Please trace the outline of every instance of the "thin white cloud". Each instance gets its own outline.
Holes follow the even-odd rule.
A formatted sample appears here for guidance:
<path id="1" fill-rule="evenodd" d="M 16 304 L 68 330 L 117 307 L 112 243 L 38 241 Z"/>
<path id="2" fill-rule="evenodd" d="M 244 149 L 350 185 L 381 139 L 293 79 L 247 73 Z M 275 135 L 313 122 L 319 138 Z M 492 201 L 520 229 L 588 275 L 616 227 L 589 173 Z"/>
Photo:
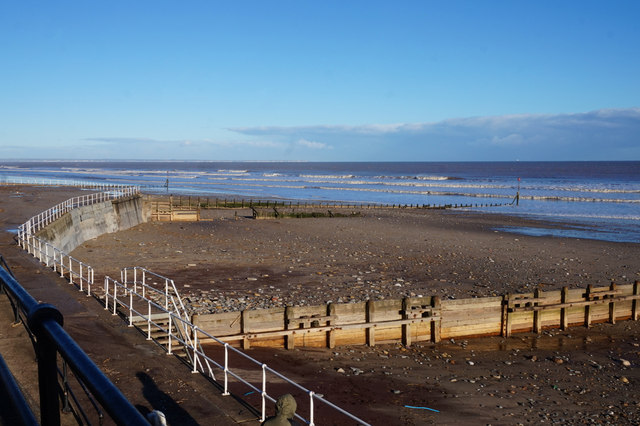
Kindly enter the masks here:
<path id="1" fill-rule="evenodd" d="M 305 139 L 301 139 L 297 141 L 297 144 L 304 147 L 312 149 L 331 149 L 331 146 L 325 143 L 319 142 L 310 141 Z"/>
<path id="2" fill-rule="evenodd" d="M 113 145 L 126 145 L 130 147 L 153 145 L 154 146 L 173 146 L 185 148 L 198 148 L 210 146 L 232 147 L 243 146 L 271 148 L 281 148 L 285 145 L 281 143 L 268 140 L 242 140 L 238 139 L 228 140 L 201 139 L 167 140 L 149 138 L 135 137 L 95 137 L 83 139 L 84 141 L 98 143 Z"/>
<path id="3" fill-rule="evenodd" d="M 491 141 L 492 145 L 505 146 L 521 145 L 526 142 L 522 135 L 513 133 L 504 137 L 493 137 Z"/>

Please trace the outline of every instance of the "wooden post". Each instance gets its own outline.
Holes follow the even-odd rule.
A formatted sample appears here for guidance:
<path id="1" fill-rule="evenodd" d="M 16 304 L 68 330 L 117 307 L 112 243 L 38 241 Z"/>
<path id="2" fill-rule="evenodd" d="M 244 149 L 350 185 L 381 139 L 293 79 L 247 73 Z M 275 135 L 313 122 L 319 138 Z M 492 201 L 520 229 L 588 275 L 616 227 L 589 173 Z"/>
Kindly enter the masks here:
<path id="1" fill-rule="evenodd" d="M 441 309 L 441 301 L 439 296 L 433 296 L 431 299 L 431 305 L 434 311 L 438 311 L 437 320 L 432 320 L 430 324 L 431 324 L 430 335 L 431 333 L 431 340 L 434 344 L 440 342 L 441 338 L 441 317 L 440 313 Z"/>
<path id="2" fill-rule="evenodd" d="M 402 344 L 408 347 L 411 345 L 411 324 L 402 324 Z M 409 317 L 408 313 L 410 309 L 409 303 L 406 297 L 402 299 L 403 319 L 408 319 Z"/>
<path id="3" fill-rule="evenodd" d="M 248 318 L 247 320 L 246 310 L 242 310 L 241 313 L 241 333 L 244 335 L 242 345 L 243 343 L 243 349 L 246 350 L 250 349 L 250 340 L 247 338 L 246 334 L 248 331 Z"/>
<path id="4" fill-rule="evenodd" d="M 533 312 L 533 332 L 539 334 L 541 333 L 542 329 L 542 312 L 541 310 L 537 310 Z M 537 287 L 534 291 L 534 298 L 539 300 L 542 296 L 543 292 L 538 288 Z M 535 305 L 539 305 L 539 302 L 536 302 Z"/>
<path id="5" fill-rule="evenodd" d="M 289 330 L 291 327 L 289 320 L 294 318 L 293 311 L 293 307 L 289 306 L 286 306 L 285 311 L 285 329 Z M 293 350 L 295 345 L 294 342 L 295 338 L 293 334 L 294 333 L 290 333 L 285 336 L 285 345 L 287 350 Z"/>
<path id="6" fill-rule="evenodd" d="M 374 321 L 374 315 L 375 313 L 373 300 L 368 300 L 366 303 L 366 323 L 370 323 Z M 366 330 L 367 330 L 367 344 L 372 347 L 375 346 L 375 328 L 372 326 L 368 326 Z"/>
<path id="7" fill-rule="evenodd" d="M 638 309 L 639 302 L 637 298 L 632 301 L 632 319 L 637 322 L 639 316 Z M 633 295 L 636 296 L 640 295 L 640 281 L 636 281 L 634 282 L 633 291 Z"/>
<path id="8" fill-rule="evenodd" d="M 610 302 L 609 305 L 609 321 L 611 324 L 615 324 L 616 320 L 615 309 L 616 311 L 616 303 L 614 302 Z M 617 286 L 616 285 L 616 284 L 612 282 L 610 286 L 610 291 L 615 291 Z M 616 295 L 611 295 L 611 297 L 615 299 Z"/>
<path id="9" fill-rule="evenodd" d="M 585 327 L 589 328 L 590 327 L 592 318 L 591 305 L 586 305 L 585 308 L 585 321 L 584 323 Z M 587 289 L 585 295 L 585 301 L 589 301 L 593 290 L 593 286 L 588 284 Z"/>
<path id="10" fill-rule="evenodd" d="M 567 308 L 562 306 L 560 315 L 561 329 L 565 331 L 568 327 L 568 315 Z M 561 291 L 561 303 L 563 304 L 568 303 L 568 295 L 569 291 L 568 287 L 563 287 Z"/>
<path id="11" fill-rule="evenodd" d="M 508 311 L 509 302 L 511 297 L 509 293 L 503 296 L 502 309 L 502 315 L 501 322 L 502 324 L 501 329 L 501 333 L 502 337 L 509 337 L 511 333 L 510 315 Z"/>
<path id="12" fill-rule="evenodd" d="M 331 330 L 327 332 L 327 346 L 330 348 L 334 348 L 335 346 L 336 335 L 336 331 L 332 328 Z M 335 316 L 336 309 L 334 304 L 330 302 L 327 306 L 327 315 L 331 316 Z M 328 321 L 327 325 L 331 326 L 335 325 L 335 321 Z"/>

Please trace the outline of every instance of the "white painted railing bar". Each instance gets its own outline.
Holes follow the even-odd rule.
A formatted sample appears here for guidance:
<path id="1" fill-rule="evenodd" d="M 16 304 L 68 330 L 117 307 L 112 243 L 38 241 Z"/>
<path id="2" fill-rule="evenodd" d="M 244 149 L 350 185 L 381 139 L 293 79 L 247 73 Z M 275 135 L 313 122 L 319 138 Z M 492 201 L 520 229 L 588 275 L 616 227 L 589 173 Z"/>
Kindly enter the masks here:
<path id="1" fill-rule="evenodd" d="M 147 282 L 147 277 L 150 276 L 154 277 L 164 282 L 165 305 L 165 309 L 169 310 L 169 305 L 170 293 L 176 298 L 173 301 L 174 310 L 175 310 L 181 318 L 188 319 L 189 316 L 187 311 L 180 296 L 174 281 L 171 279 L 153 272 L 145 268 L 137 266 L 133 267 L 126 267 L 121 270 L 121 280 L 124 285 L 133 284 L 135 289 L 138 284 L 152 288 L 155 288 Z M 133 280 L 131 283 L 128 279 L 128 272 L 133 270 Z M 137 281 L 138 271 L 141 271 L 142 281 Z M 177 298 L 177 303 L 174 302 Z"/>
<path id="2" fill-rule="evenodd" d="M 91 266 L 67 254 L 43 239 L 31 235 L 23 241 L 26 250 L 44 264 L 48 267 L 52 268 L 54 272 L 59 273 L 63 279 L 66 275 L 70 284 L 77 285 L 80 291 L 85 292 L 85 284 L 87 291 L 87 296 L 91 296 L 91 287 L 94 281 L 94 271 Z"/>
<path id="3" fill-rule="evenodd" d="M 59 179 L 49 179 L 22 177 L 14 177 L 0 176 L 0 185 L 26 185 L 49 186 L 71 186 L 86 189 L 100 189 L 105 190 L 122 188 L 132 186 L 129 184 L 119 184 L 81 180 Z"/>
<path id="4" fill-rule="evenodd" d="M 109 277 L 105 277 L 105 309 L 109 310 L 109 299 L 112 301 L 111 309 L 116 312 L 118 306 L 122 306 L 124 312 L 128 312 L 130 316 L 128 323 L 132 323 L 131 317 L 134 313 L 147 323 L 147 334 L 151 337 L 150 327 L 153 326 L 167 335 L 170 340 L 176 339 L 186 346 L 185 350 L 193 354 L 193 372 L 208 373 L 203 370 L 200 358 L 224 371 L 224 394 L 229 395 L 229 375 L 261 395 L 261 422 L 266 418 L 266 399 L 275 402 L 273 397 L 268 394 L 267 387 L 267 372 L 295 387 L 309 396 L 309 405 L 310 419 L 308 420 L 296 414 L 298 418 L 308 424 L 313 425 L 314 421 L 315 401 L 321 402 L 359 424 L 368 425 L 368 423 L 346 411 L 274 370 L 243 352 L 202 330 L 188 321 L 181 318 L 173 312 L 167 311 L 164 307 L 150 299 L 143 296 L 143 292 L 137 292 L 133 289 Z M 262 371 L 261 388 L 246 380 L 229 368 L 229 350 L 259 367 Z M 172 328 L 166 329 L 154 321 L 152 312 L 160 312 L 169 317 L 173 321 L 179 321 L 186 328 L 190 330 L 188 334 L 193 336 L 191 343 L 187 343 L 178 336 L 173 334 Z M 224 347 L 224 366 L 209 357 L 202 349 L 198 342 L 199 333 Z M 148 305 L 146 315 L 134 307 L 133 296 L 137 297 L 140 303 Z M 147 290 L 157 292 L 158 290 L 146 284 Z M 119 288 L 124 296 L 118 300 Z"/>
<path id="5" fill-rule="evenodd" d="M 26 222 L 18 227 L 19 239 L 26 235 L 31 235 L 40 230 L 74 208 L 106 201 L 133 196 L 139 194 L 139 187 L 128 186 L 126 187 L 120 187 L 116 190 L 90 194 L 69 199 L 31 218 Z"/>

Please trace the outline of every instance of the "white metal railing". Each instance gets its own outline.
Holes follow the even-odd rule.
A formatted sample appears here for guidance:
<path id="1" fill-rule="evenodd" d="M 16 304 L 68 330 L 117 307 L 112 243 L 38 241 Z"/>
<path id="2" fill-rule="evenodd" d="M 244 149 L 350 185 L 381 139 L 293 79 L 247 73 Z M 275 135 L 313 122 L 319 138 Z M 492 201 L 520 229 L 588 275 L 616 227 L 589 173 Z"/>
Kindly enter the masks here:
<path id="1" fill-rule="evenodd" d="M 112 315 L 117 315 L 119 311 L 128 317 L 129 326 L 133 326 L 133 317 L 142 320 L 140 324 L 143 331 L 146 327 L 147 340 L 152 340 L 152 329 L 158 330 L 161 334 L 166 335 L 168 355 L 173 353 L 174 344 L 179 344 L 183 346 L 192 360 L 193 373 L 201 373 L 211 375 L 211 371 L 204 371 L 203 359 L 209 370 L 214 366 L 224 372 L 223 395 L 229 395 L 230 377 L 250 388 L 254 392 L 258 392 L 261 397 L 261 422 L 266 419 L 266 401 L 276 402 L 275 398 L 267 393 L 267 375 L 270 374 L 296 388 L 309 397 L 309 420 L 297 414 L 298 419 L 310 425 L 315 425 L 315 403 L 319 402 L 340 413 L 358 424 L 368 425 L 368 423 L 346 411 L 313 392 L 228 344 L 194 325 L 187 319 L 182 318 L 146 296 L 147 290 L 153 293 L 160 291 L 149 286 L 141 286 L 140 290 L 136 287 L 126 285 L 107 276 L 105 280 L 105 310 L 111 311 Z M 257 385 L 240 376 L 240 373 L 231 369 L 229 359 L 231 353 L 247 361 L 261 371 L 261 383 Z M 218 362 L 213 359 L 205 353 L 200 344 L 201 339 L 208 339 L 224 347 L 224 359 Z M 173 324 L 179 324 L 179 328 L 189 331 L 185 334 L 191 337 L 187 340 L 173 331 Z M 164 319 L 169 321 L 169 325 L 165 327 L 159 320 Z M 144 296 L 142 293 L 142 288 L 146 288 Z"/>
<path id="2" fill-rule="evenodd" d="M 192 341 L 190 330 L 182 324 L 190 322 L 190 316 L 184 305 L 173 280 L 141 267 L 135 267 L 129 267 L 121 269 L 121 283 L 127 288 L 133 287 L 133 292 L 137 292 L 140 285 L 143 298 L 147 298 L 147 292 L 151 292 L 150 299 L 160 299 L 165 311 L 170 312 L 180 318 L 182 322 L 172 322 L 169 316 L 169 329 L 174 326 L 179 337 L 190 345 L 196 345 L 197 343 Z M 213 370 L 205 359 L 206 369 L 210 377 L 215 380 Z M 201 360 L 191 357 L 191 354 L 185 346 L 185 352 L 189 358 L 191 363 L 196 363 Z M 157 284 L 161 286 L 163 290 L 156 288 Z M 131 316 L 128 324 L 132 326 Z M 159 279 L 160 283 L 154 281 Z M 169 351 L 171 354 L 171 347 Z"/>
<path id="3" fill-rule="evenodd" d="M 61 278 L 67 277 L 69 283 L 78 286 L 79 291 L 86 291 L 88 296 L 91 296 L 92 286 L 94 282 L 94 271 L 91 266 L 73 257 L 54 246 L 50 243 L 33 235 L 29 235 L 22 242 L 23 248 L 47 266 L 52 268 L 55 272 L 59 273 Z"/>
<path id="4" fill-rule="evenodd" d="M 25 185 L 48 186 L 71 186 L 86 189 L 90 189 L 109 190 L 129 187 L 132 185 L 126 184 L 116 184 L 104 182 L 98 182 L 86 180 L 62 179 L 52 179 L 33 177 L 26 177 L 22 176 L 18 177 L 10 177 L 3 174 L 0 178 L 0 185 Z"/>
<path id="5" fill-rule="evenodd" d="M 177 315 L 186 320 L 189 318 L 188 314 L 173 280 L 142 267 L 136 266 L 134 267 L 126 267 L 121 270 L 121 281 L 127 288 L 130 284 L 134 287 L 134 291 L 137 291 L 137 286 L 141 284 L 143 297 L 145 296 L 146 288 L 150 288 L 155 289 L 158 284 L 154 279 L 159 280 L 164 290 L 162 293 L 164 300 L 164 306 L 167 311 L 173 312 Z"/>
<path id="6" fill-rule="evenodd" d="M 42 229 L 46 226 L 59 218 L 66 213 L 75 208 L 79 207 L 136 195 L 139 194 L 139 187 L 135 186 L 124 186 L 104 192 L 90 194 L 69 199 L 37 215 L 32 217 L 26 222 L 18 227 L 18 237 L 20 241 Z"/>
<path id="7" fill-rule="evenodd" d="M 71 256 L 44 239 L 34 236 L 36 232 L 59 218 L 72 209 L 78 207 L 135 195 L 139 193 L 139 187 L 111 185 L 111 191 L 86 195 L 69 199 L 31 218 L 26 222 L 18 227 L 18 244 L 24 249 L 63 277 L 67 276 L 70 284 L 78 285 L 80 291 L 87 291 L 87 296 L 91 295 L 91 288 L 94 282 L 94 271 L 91 266 Z"/>

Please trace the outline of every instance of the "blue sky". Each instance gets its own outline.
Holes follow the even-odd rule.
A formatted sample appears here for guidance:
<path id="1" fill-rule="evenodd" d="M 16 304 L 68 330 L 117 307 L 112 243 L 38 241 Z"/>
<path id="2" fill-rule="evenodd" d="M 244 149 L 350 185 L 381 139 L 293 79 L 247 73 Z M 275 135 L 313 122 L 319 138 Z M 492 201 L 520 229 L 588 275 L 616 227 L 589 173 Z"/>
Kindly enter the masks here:
<path id="1" fill-rule="evenodd" d="M 0 159 L 140 159 L 373 161 L 574 160 L 640 160 L 640 1 L 227 1 L 24 1 L 5 1 L 0 4 Z"/>

